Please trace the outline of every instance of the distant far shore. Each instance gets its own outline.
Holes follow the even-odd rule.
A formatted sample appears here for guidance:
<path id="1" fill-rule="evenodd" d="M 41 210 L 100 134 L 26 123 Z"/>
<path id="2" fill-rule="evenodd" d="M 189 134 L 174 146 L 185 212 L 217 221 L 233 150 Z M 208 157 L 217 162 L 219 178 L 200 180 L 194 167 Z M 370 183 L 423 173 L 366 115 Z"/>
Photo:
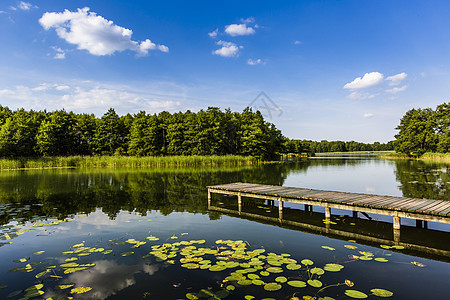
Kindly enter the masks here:
<path id="1" fill-rule="evenodd" d="M 384 155 L 379 156 L 385 159 L 408 159 L 425 160 L 446 161 L 450 161 L 450 153 L 445 153 L 427 152 L 420 156 L 416 157 L 407 156 L 406 154 L 405 154 L 393 152 L 392 153 Z"/>

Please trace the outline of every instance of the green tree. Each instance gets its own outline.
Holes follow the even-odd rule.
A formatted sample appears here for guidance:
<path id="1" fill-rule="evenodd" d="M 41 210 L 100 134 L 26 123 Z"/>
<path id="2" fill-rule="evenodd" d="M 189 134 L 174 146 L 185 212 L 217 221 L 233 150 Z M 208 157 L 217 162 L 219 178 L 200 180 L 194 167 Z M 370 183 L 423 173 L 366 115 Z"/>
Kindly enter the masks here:
<path id="1" fill-rule="evenodd" d="M 438 135 L 437 151 L 443 153 L 448 153 L 450 150 L 450 103 L 444 103 L 436 107 L 435 113 L 436 127 L 436 131 Z"/>
<path id="2" fill-rule="evenodd" d="M 74 113 L 68 113 L 63 110 L 59 111 L 56 111 L 50 114 L 40 125 L 36 139 L 36 148 L 39 153 L 44 156 L 63 156 L 76 154 L 77 146 L 76 141 L 76 137 L 74 129 L 76 123 L 76 119 Z"/>
<path id="3" fill-rule="evenodd" d="M 126 132 L 125 132 L 123 124 L 113 108 L 111 108 L 102 116 L 102 118 L 97 120 L 97 124 L 93 142 L 93 146 L 94 154 L 103 155 L 110 155 L 121 154 L 123 150 L 124 143 L 125 137 Z"/>
<path id="4" fill-rule="evenodd" d="M 421 155 L 428 151 L 436 151 L 437 137 L 435 130 L 436 125 L 433 110 L 429 108 L 424 109 L 410 109 L 400 121 L 400 125 L 396 129 L 400 131 L 396 136 L 396 142 L 395 151 L 406 154 L 410 156 Z"/>

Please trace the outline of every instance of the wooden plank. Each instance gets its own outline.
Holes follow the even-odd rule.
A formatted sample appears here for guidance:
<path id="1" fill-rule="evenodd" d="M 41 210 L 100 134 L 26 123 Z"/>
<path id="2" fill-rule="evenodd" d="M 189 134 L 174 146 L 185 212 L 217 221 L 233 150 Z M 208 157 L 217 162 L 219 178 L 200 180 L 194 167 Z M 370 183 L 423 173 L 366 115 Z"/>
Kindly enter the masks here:
<path id="1" fill-rule="evenodd" d="M 434 200 L 427 200 L 429 201 L 425 201 L 418 203 L 419 204 L 409 209 L 411 211 L 415 211 L 423 207 L 424 207 L 433 201 Z"/>
<path id="2" fill-rule="evenodd" d="M 431 209 L 429 209 L 430 212 L 435 213 L 440 213 L 444 208 L 448 207 L 448 203 L 444 203 L 447 201 L 443 201 L 438 205 L 436 206 Z"/>
<path id="3" fill-rule="evenodd" d="M 447 203 L 442 203 L 441 201 L 437 200 L 435 200 L 435 202 L 418 210 L 418 211 L 422 211 L 425 212 L 425 211 L 429 212 L 433 212 L 438 208 L 445 205 Z"/>
<path id="4" fill-rule="evenodd" d="M 393 203 L 386 207 L 393 209 L 400 210 L 405 209 L 405 210 L 409 207 L 411 207 L 415 205 L 417 205 L 419 199 L 409 198 L 406 200 L 404 200 L 400 202 L 397 202 Z"/>
<path id="5" fill-rule="evenodd" d="M 448 208 L 446 208 L 439 213 L 441 214 L 445 214 L 443 215 L 448 214 L 450 214 L 450 201 L 448 201 L 449 203 L 448 204 Z"/>

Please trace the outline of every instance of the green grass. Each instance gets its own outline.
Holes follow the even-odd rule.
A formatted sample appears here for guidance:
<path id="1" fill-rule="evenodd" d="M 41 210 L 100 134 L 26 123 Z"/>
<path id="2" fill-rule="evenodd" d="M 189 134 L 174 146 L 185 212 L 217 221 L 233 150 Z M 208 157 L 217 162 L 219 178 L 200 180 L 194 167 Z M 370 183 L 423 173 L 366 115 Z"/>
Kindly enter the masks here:
<path id="1" fill-rule="evenodd" d="M 330 152 L 314 153 L 317 155 L 346 155 L 344 154 L 350 155 L 363 154 L 368 155 L 366 154 L 375 155 L 389 155 L 396 152 L 392 151 L 351 151 L 348 152 Z"/>
<path id="2" fill-rule="evenodd" d="M 154 157 L 115 156 L 80 156 L 58 157 L 24 158 L 18 158 L 10 159 L 6 158 L 0 159 L 0 170 L 34 169 L 57 168 L 82 168 L 105 167 L 157 167 L 180 166 L 208 166 L 231 165 L 246 165 L 259 163 L 259 161 L 253 157 L 247 156 L 238 156 L 229 155 L 225 156 L 176 156 Z"/>
<path id="3" fill-rule="evenodd" d="M 443 153 L 427 152 L 422 155 L 423 156 L 417 157 L 410 157 L 406 154 L 393 152 L 393 153 L 388 154 L 386 155 L 382 155 L 381 158 L 390 159 L 408 159 L 429 160 L 433 160 L 450 161 L 450 153 Z"/>

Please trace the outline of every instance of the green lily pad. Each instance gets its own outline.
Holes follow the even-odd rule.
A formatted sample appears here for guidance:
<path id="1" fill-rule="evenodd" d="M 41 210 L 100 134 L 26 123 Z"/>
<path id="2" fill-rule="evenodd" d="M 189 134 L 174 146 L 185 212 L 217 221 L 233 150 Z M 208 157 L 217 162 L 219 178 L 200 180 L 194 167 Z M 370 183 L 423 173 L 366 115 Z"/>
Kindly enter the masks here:
<path id="1" fill-rule="evenodd" d="M 252 282 L 252 284 L 259 286 L 267 284 L 265 282 L 259 279 L 253 279 Z"/>
<path id="2" fill-rule="evenodd" d="M 253 283 L 252 280 L 246 279 L 242 279 L 236 282 L 240 285 L 245 285 L 243 286 L 247 285 L 251 285 Z"/>
<path id="3" fill-rule="evenodd" d="M 8 294 L 7 297 L 7 298 L 11 298 L 16 296 L 22 293 L 22 290 L 17 290 L 15 291 L 14 291 Z"/>
<path id="4" fill-rule="evenodd" d="M 125 252 L 120 254 L 122 255 L 120 256 L 127 257 L 125 256 L 129 256 L 135 253 L 133 252 Z"/>
<path id="5" fill-rule="evenodd" d="M 279 283 L 283 283 L 287 282 L 287 278 L 283 276 L 279 276 L 275 278 L 275 281 Z"/>
<path id="6" fill-rule="evenodd" d="M 270 267 L 265 270 L 271 273 L 282 273 L 283 271 L 283 269 L 279 267 Z"/>
<path id="7" fill-rule="evenodd" d="M 367 298 L 368 296 L 368 295 L 362 292 L 355 290 L 346 290 L 344 294 L 352 298 L 363 299 Z"/>
<path id="8" fill-rule="evenodd" d="M 264 289 L 267 291 L 276 291 L 281 289 L 283 287 L 280 284 L 276 283 L 268 283 L 264 285 Z"/>
<path id="9" fill-rule="evenodd" d="M 230 291 L 231 291 L 235 290 L 235 286 L 231 285 L 229 285 L 225 288 Z"/>
<path id="10" fill-rule="evenodd" d="M 297 270 L 301 268 L 301 265 L 295 264 L 289 264 L 285 267 L 289 270 Z"/>
<path id="11" fill-rule="evenodd" d="M 294 280 L 290 281 L 288 281 L 287 284 L 293 287 L 302 288 L 302 287 L 306 287 L 307 285 L 304 281 Z"/>
<path id="12" fill-rule="evenodd" d="M 245 300 L 250 300 L 255 299 L 255 296 L 250 295 L 247 295 L 245 296 L 244 297 Z"/>
<path id="13" fill-rule="evenodd" d="M 73 287 L 76 284 L 72 283 L 67 283 L 65 284 L 61 284 L 56 286 L 55 288 L 63 290 L 61 289 L 65 289 Z"/>
<path id="14" fill-rule="evenodd" d="M 216 272 L 225 270 L 226 268 L 225 266 L 216 264 L 216 265 L 211 266 L 209 269 L 211 271 Z"/>
<path id="15" fill-rule="evenodd" d="M 333 251 L 336 249 L 328 246 L 320 246 L 324 249 L 328 249 L 327 250 Z"/>
<path id="16" fill-rule="evenodd" d="M 270 274 L 270 273 L 266 271 L 262 271 L 259 273 L 263 276 L 269 276 Z"/>
<path id="17" fill-rule="evenodd" d="M 193 263 L 185 263 L 187 264 L 182 264 L 181 266 L 188 269 L 197 269 L 201 266 L 199 264 Z"/>
<path id="18" fill-rule="evenodd" d="M 196 300 L 200 298 L 196 295 L 192 293 L 187 293 L 186 296 L 187 299 L 192 300 Z"/>
<path id="19" fill-rule="evenodd" d="M 339 264 L 335 264 L 329 263 L 324 266 L 324 270 L 326 271 L 335 272 L 341 271 L 340 270 L 345 267 Z"/>
<path id="20" fill-rule="evenodd" d="M 376 288 L 378 289 L 373 289 L 370 291 L 374 294 L 373 295 L 380 297 L 389 297 L 393 296 L 393 292 L 383 289 L 380 289 Z"/>
<path id="21" fill-rule="evenodd" d="M 388 260 L 384 258 L 376 258 L 373 260 L 380 262 L 388 262 Z"/>
<path id="22" fill-rule="evenodd" d="M 102 252 L 102 254 L 106 255 L 111 253 L 113 251 L 111 250 L 106 250 Z"/>
<path id="23" fill-rule="evenodd" d="M 311 274 L 322 275 L 326 272 L 323 269 L 316 267 L 310 270 L 310 272 Z"/>
<path id="24" fill-rule="evenodd" d="M 8 286 L 4 284 L 0 284 L 0 290 L 7 288 Z"/>
<path id="25" fill-rule="evenodd" d="M 35 251 L 37 252 L 33 252 L 33 254 L 38 255 L 42 254 L 46 251 Z"/>
<path id="26" fill-rule="evenodd" d="M 312 265 L 315 263 L 311 260 L 307 259 L 303 259 L 301 262 L 302 264 L 307 265 Z"/>
<path id="27" fill-rule="evenodd" d="M 307 283 L 312 286 L 318 288 L 320 288 L 322 286 L 322 282 L 316 279 L 312 280 L 308 280 Z"/>
<path id="28" fill-rule="evenodd" d="M 344 245 L 345 248 L 350 249 L 356 249 L 359 247 L 352 245 Z"/>

